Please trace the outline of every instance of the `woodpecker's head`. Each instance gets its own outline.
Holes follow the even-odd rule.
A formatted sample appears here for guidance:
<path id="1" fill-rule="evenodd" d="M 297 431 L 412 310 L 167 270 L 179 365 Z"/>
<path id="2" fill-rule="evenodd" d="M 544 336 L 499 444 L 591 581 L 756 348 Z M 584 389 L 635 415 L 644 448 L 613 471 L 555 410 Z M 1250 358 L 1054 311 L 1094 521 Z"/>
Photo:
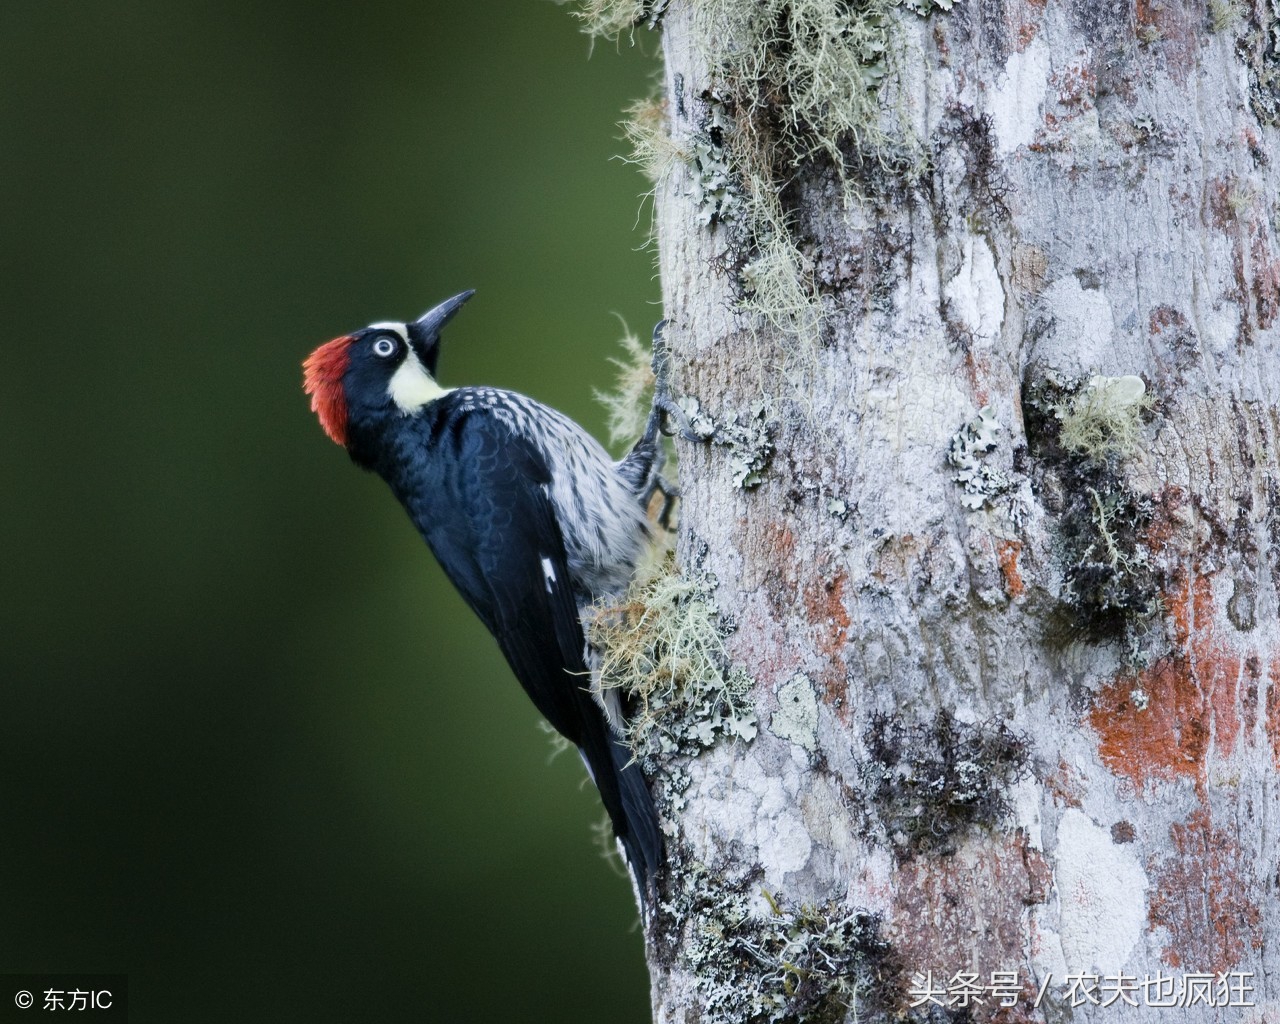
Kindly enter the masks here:
<path id="1" fill-rule="evenodd" d="M 435 380 L 441 329 L 475 292 L 470 289 L 439 304 L 414 322 L 378 322 L 360 331 L 333 339 L 317 348 L 304 362 L 304 391 L 311 396 L 311 406 L 326 433 L 335 442 L 351 450 L 353 427 L 387 418 L 388 414 L 412 415 L 446 392 Z"/>

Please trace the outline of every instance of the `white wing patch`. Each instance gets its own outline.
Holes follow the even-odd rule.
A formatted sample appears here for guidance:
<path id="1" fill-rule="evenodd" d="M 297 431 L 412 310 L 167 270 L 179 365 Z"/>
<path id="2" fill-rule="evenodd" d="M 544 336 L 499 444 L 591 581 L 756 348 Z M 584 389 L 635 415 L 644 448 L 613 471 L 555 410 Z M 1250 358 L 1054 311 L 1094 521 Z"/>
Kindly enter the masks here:
<path id="1" fill-rule="evenodd" d="M 409 347 L 405 359 L 392 375 L 388 385 L 388 394 L 399 409 L 406 415 L 415 414 L 428 404 L 442 397 L 452 389 L 442 388 L 423 366 L 413 349 Z M 391 329 L 396 325 L 379 325 Z"/>
<path id="2" fill-rule="evenodd" d="M 557 582 L 557 578 L 553 564 L 550 558 L 543 557 L 541 560 L 545 579 L 546 590 L 549 595 L 553 592 L 553 584 Z"/>

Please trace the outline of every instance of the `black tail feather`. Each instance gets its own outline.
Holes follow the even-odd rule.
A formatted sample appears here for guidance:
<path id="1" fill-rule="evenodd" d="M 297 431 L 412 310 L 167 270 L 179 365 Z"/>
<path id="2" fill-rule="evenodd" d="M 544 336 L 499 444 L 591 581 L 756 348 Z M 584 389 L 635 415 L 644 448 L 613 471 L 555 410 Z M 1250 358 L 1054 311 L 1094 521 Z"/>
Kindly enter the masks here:
<path id="1" fill-rule="evenodd" d="M 601 715 L 597 729 L 590 728 L 581 752 L 596 785 L 639 892 L 642 908 L 646 907 L 663 864 L 663 844 L 656 811 L 640 766 L 632 760 L 632 754 L 626 743 L 611 733 Z"/>
<path id="2" fill-rule="evenodd" d="M 633 761 L 630 749 L 618 738 L 610 737 L 611 752 L 620 794 L 624 823 L 614 822 L 614 827 L 640 891 L 642 902 L 646 902 L 663 864 L 663 842 L 652 798 L 639 765 Z"/>

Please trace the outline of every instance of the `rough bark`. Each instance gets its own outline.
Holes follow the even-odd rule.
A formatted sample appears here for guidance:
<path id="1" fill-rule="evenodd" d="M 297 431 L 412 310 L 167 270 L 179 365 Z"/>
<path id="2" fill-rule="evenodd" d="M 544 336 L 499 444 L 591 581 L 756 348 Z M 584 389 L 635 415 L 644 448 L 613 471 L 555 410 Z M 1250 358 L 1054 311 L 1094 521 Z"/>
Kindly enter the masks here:
<path id="1" fill-rule="evenodd" d="M 675 155 L 657 187 L 657 236 L 676 391 L 720 429 L 708 444 L 680 443 L 680 569 L 713 581 L 730 659 L 750 673 L 760 734 L 668 760 L 660 776 L 674 870 L 647 939 L 657 1021 L 952 1019 L 1025 1021 L 1268 1020 L 1280 1014 L 1277 768 L 1280 758 L 1280 462 L 1278 451 L 1280 134 L 1275 125 L 1276 10 L 1270 5 L 970 0 L 928 15 L 891 9 L 889 76 L 877 91 L 887 138 L 912 139 L 926 160 L 893 160 L 841 140 L 842 173 L 819 151 L 777 177 L 817 318 L 790 331 L 755 311 L 741 273 L 755 243 L 709 211 L 694 155 L 727 91 L 713 56 L 735 41 L 708 37 L 699 0 L 672 0 L 662 16 L 667 127 Z M 1197 971 L 1212 977 L 1209 1002 L 1224 1002 L 1227 984 L 1254 1010 L 1207 1005 L 1152 1011 L 1142 981 L 1159 973 L 1182 984 Z M 986 990 L 981 1002 L 916 1005 L 926 971 L 944 987 L 969 971 Z M 759 110 L 734 109 L 734 131 L 785 117 L 786 88 Z M 731 422 L 757 431 L 751 487 Z M 991 993 L 992 972 L 1017 972 L 1012 1008 Z"/>

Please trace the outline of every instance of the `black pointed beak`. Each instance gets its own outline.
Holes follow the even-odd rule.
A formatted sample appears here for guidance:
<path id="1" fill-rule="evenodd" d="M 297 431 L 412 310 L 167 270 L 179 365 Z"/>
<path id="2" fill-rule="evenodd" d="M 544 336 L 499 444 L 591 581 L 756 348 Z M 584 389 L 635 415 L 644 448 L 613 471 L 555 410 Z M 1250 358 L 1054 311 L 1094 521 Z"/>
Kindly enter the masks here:
<path id="1" fill-rule="evenodd" d="M 448 299 L 429 310 L 410 324 L 410 339 L 429 373 L 434 377 L 439 351 L 439 333 L 458 311 L 476 292 L 471 288 Z"/>
<path id="2" fill-rule="evenodd" d="M 431 309 L 414 322 L 414 326 L 425 338 L 437 333 L 475 293 L 474 288 L 463 292 L 448 299 Z"/>

